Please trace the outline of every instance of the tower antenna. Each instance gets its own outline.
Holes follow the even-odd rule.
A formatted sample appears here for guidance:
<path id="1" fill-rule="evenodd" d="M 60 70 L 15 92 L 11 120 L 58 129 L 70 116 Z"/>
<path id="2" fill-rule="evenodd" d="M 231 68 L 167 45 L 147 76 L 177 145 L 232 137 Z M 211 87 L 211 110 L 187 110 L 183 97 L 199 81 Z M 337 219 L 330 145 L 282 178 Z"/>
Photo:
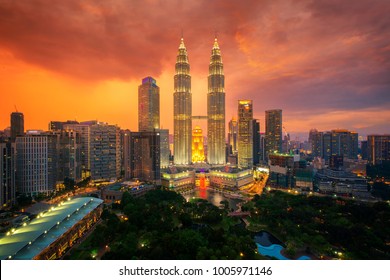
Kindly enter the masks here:
<path id="1" fill-rule="evenodd" d="M 18 111 L 16 105 L 14 103 L 14 106 L 17 113 Z"/>

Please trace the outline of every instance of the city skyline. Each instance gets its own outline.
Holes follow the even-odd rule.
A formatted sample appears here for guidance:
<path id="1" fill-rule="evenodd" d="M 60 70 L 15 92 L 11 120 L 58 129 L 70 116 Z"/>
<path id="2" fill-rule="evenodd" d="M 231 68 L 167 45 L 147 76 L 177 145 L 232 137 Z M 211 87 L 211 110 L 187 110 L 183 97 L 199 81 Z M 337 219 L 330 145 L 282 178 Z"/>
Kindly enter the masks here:
<path id="1" fill-rule="evenodd" d="M 390 87 L 389 40 L 386 36 L 390 25 L 387 16 L 390 5 L 381 1 L 347 1 L 338 4 L 327 1 L 267 2 L 248 1 L 245 5 L 228 1 L 202 2 L 168 2 L 163 7 L 154 2 L 138 4 L 121 1 L 94 4 L 90 2 L 58 2 L 49 7 L 41 1 L 14 3 L 5 1 L 0 4 L 0 13 L 5 15 L 0 19 L 0 88 L 2 92 L 0 107 L 0 130 L 8 127 L 10 112 L 23 112 L 25 119 L 25 129 L 45 129 L 50 120 L 84 120 L 97 119 L 137 131 L 137 91 L 140 79 L 150 75 L 159 82 L 161 98 L 161 127 L 173 132 L 173 87 L 174 65 L 181 29 L 191 61 L 193 115 L 206 115 L 207 77 L 210 47 L 216 31 L 219 43 L 224 54 L 224 72 L 228 78 L 225 86 L 227 120 L 237 116 L 236 105 L 240 98 L 253 99 L 255 117 L 264 129 L 264 111 L 276 108 L 283 109 L 283 125 L 292 136 L 295 132 L 307 133 L 312 128 L 324 131 L 340 128 L 356 131 L 361 135 L 389 133 L 390 101 L 388 94 Z M 134 17 L 127 17 L 131 13 Z"/>

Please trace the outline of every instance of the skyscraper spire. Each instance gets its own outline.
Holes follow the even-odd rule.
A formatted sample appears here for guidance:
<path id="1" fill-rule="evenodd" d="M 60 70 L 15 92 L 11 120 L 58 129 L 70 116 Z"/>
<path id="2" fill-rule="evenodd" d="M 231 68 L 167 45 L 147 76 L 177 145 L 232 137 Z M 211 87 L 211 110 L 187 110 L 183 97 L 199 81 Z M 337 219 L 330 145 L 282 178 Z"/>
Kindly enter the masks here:
<path id="1" fill-rule="evenodd" d="M 190 67 L 187 52 L 183 38 L 182 38 L 179 46 L 175 68 L 174 85 L 174 160 L 175 164 L 182 165 L 191 163 L 191 153 L 192 145 L 191 147 L 192 133 L 192 103 L 191 84 Z"/>
<path id="2" fill-rule="evenodd" d="M 223 66 L 220 48 L 219 47 L 217 38 L 215 38 L 213 47 L 211 53 L 209 68 L 207 104 L 208 124 L 208 163 L 218 165 L 226 163 L 225 150 L 225 100 L 224 81 Z"/>

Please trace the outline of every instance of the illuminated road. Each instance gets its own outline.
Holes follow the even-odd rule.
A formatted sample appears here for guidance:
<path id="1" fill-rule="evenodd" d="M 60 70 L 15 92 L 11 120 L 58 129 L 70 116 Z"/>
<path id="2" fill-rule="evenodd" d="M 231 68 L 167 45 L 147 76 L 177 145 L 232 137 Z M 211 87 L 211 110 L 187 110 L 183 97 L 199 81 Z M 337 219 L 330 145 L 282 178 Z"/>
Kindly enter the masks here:
<path id="1" fill-rule="evenodd" d="M 260 180 L 256 181 L 252 184 L 250 184 L 241 188 L 240 189 L 240 190 L 252 195 L 258 194 L 260 195 L 265 187 L 269 177 L 268 173 L 265 173 Z"/>

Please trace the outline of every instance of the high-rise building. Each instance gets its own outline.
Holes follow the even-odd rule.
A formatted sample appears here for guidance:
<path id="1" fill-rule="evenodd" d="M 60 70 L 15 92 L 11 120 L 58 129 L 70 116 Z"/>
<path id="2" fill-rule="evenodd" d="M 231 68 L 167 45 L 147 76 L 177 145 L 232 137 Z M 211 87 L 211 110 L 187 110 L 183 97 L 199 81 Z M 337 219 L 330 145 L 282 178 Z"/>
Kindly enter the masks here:
<path id="1" fill-rule="evenodd" d="M 253 134 L 252 132 L 253 138 L 253 164 L 256 165 L 260 163 L 261 151 L 261 144 L 260 127 L 260 123 L 258 120 L 254 119 L 252 122 Z"/>
<path id="2" fill-rule="evenodd" d="M 269 154 L 275 152 L 282 152 L 282 110 L 278 109 L 273 110 L 269 110 L 265 111 L 265 131 L 266 129 L 265 136 L 265 155 L 266 161 Z"/>
<path id="3" fill-rule="evenodd" d="M 238 138 L 238 167 L 243 169 L 252 168 L 253 164 L 253 126 L 252 128 L 253 122 L 253 109 L 252 100 L 238 100 Z"/>
<path id="4" fill-rule="evenodd" d="M 238 151 L 237 140 L 238 126 L 237 121 L 234 117 L 229 121 L 228 130 L 228 141 L 229 147 L 231 150 L 230 154 L 237 154 Z"/>
<path id="5" fill-rule="evenodd" d="M 16 158 L 16 144 L 11 142 L 0 142 L 0 209 L 7 208 L 11 206 L 15 203 L 15 199 L 16 187 L 15 180 Z"/>
<path id="6" fill-rule="evenodd" d="M 324 158 L 326 162 L 329 162 L 330 158 L 332 155 L 332 136 L 331 132 L 327 131 L 328 132 L 323 132 L 322 137 L 322 158 Z M 318 150 L 318 148 L 315 149 Z"/>
<path id="7" fill-rule="evenodd" d="M 127 181 L 128 180 L 132 178 L 131 169 L 131 157 L 130 153 L 131 143 L 131 131 L 129 130 L 123 130 L 122 132 L 121 130 L 122 144 L 122 164 L 124 173 L 124 177 Z"/>
<path id="8" fill-rule="evenodd" d="M 14 141 L 15 141 L 16 137 L 24 135 L 24 117 L 23 113 L 19 112 L 12 112 L 11 115 L 11 140 Z"/>
<path id="9" fill-rule="evenodd" d="M 271 186 L 275 186 L 285 188 L 292 188 L 294 183 L 294 168 L 297 162 L 299 162 L 299 155 L 283 154 L 274 152 L 269 154 L 268 159 L 268 164 L 270 168 L 269 176 L 269 180 L 268 182 Z"/>
<path id="10" fill-rule="evenodd" d="M 153 131 L 143 131 L 141 132 L 130 132 L 130 167 L 131 177 L 144 181 L 155 184 L 161 184 L 160 171 L 160 133 Z"/>
<path id="11" fill-rule="evenodd" d="M 357 159 L 358 151 L 358 134 L 355 132 L 351 132 L 347 130 L 343 129 L 338 129 L 336 130 L 332 130 L 331 133 L 331 146 L 332 156 L 339 155 L 343 156 L 350 159 Z"/>
<path id="12" fill-rule="evenodd" d="M 68 130 L 72 130 L 80 133 L 80 145 L 82 169 L 82 179 L 91 176 L 92 180 L 107 180 L 117 178 L 120 176 L 121 164 L 120 130 L 116 125 L 111 125 L 95 121 L 88 121 L 75 124 L 70 124 L 68 123 L 63 125 L 63 129 Z"/>
<path id="13" fill-rule="evenodd" d="M 170 154 L 169 143 L 169 130 L 167 129 L 159 129 L 155 131 L 158 132 L 160 137 L 160 168 L 167 168 L 169 165 L 169 158 Z"/>
<path id="14" fill-rule="evenodd" d="M 207 105 L 208 129 L 208 141 L 207 145 L 208 163 L 210 164 L 221 165 L 226 163 L 225 150 L 225 142 L 226 144 L 225 135 L 225 85 L 221 52 L 216 38 L 211 53 L 209 68 L 208 84 Z"/>
<path id="15" fill-rule="evenodd" d="M 90 165 L 91 179 L 95 181 L 98 180 L 103 180 L 105 181 L 119 178 L 120 176 L 121 165 L 120 136 L 120 130 L 118 126 L 99 122 L 99 123 L 90 126 Z"/>
<path id="16" fill-rule="evenodd" d="M 284 137 L 283 135 L 282 146 L 282 152 L 285 153 L 290 153 L 290 149 L 293 148 L 291 144 L 290 138 L 290 134 L 289 133 L 285 133 Z"/>
<path id="17" fill-rule="evenodd" d="M 160 92 L 159 88 L 156 83 L 156 80 L 151 77 L 147 77 L 142 80 L 142 84 L 138 87 L 138 123 L 139 131 L 153 131 L 153 129 L 160 129 Z"/>
<path id="18" fill-rule="evenodd" d="M 71 130 L 75 131 L 79 133 L 81 138 L 80 141 L 81 162 L 82 166 L 82 178 L 85 179 L 85 178 L 90 176 L 91 163 L 90 165 L 91 160 L 90 151 L 91 151 L 90 146 L 91 141 L 90 134 L 90 129 L 91 125 L 97 124 L 97 121 L 87 121 L 89 122 L 85 122 L 72 124 L 69 123 L 63 124 L 63 129 L 67 130 Z"/>
<path id="19" fill-rule="evenodd" d="M 79 133 L 75 131 L 71 130 L 60 130 L 56 132 L 58 139 L 58 164 L 57 181 L 62 181 L 66 178 L 72 179 L 77 182 L 81 180 L 82 171 L 81 158 L 81 138 Z"/>
<path id="20" fill-rule="evenodd" d="M 357 159 L 358 151 L 358 135 L 356 132 L 352 132 L 345 130 L 338 129 L 325 132 L 320 132 L 316 130 L 311 130 L 309 134 L 309 139 L 311 143 L 311 147 L 313 156 L 318 157 L 323 157 L 328 164 L 332 156 L 342 156 L 346 158 L 353 159 Z"/>
<path id="21" fill-rule="evenodd" d="M 203 141 L 203 134 L 202 129 L 198 126 L 197 126 L 193 129 L 192 140 L 192 162 L 204 162 L 205 160 L 204 148 Z"/>
<path id="22" fill-rule="evenodd" d="M 361 156 L 363 160 L 368 160 L 368 141 L 366 140 L 362 141 L 361 142 Z"/>
<path id="23" fill-rule="evenodd" d="M 182 165 L 190 164 L 192 159 L 191 154 L 192 126 L 192 103 L 191 84 L 190 67 L 186 47 L 185 47 L 183 38 L 182 37 L 178 52 L 175 68 L 174 85 L 174 160 L 175 164 Z"/>
<path id="24" fill-rule="evenodd" d="M 313 157 L 322 157 L 323 155 L 323 132 L 320 132 L 316 129 L 311 129 L 309 133 L 309 143 Z"/>
<path id="25" fill-rule="evenodd" d="M 262 163 L 266 163 L 268 160 L 265 156 L 265 135 L 264 133 L 260 133 L 260 155 L 261 153 L 260 158 Z"/>
<path id="26" fill-rule="evenodd" d="M 390 159 L 390 135 L 368 135 L 367 140 L 368 158 L 368 162 L 373 165 L 382 164 L 383 161 L 389 161 Z"/>
<path id="27" fill-rule="evenodd" d="M 17 190 L 21 193 L 34 196 L 40 193 L 48 194 L 54 191 L 56 186 L 58 169 L 57 165 L 58 161 L 57 135 L 53 134 L 36 132 L 26 133 L 26 136 L 16 136 L 16 143 L 17 159 L 16 166 Z"/>

